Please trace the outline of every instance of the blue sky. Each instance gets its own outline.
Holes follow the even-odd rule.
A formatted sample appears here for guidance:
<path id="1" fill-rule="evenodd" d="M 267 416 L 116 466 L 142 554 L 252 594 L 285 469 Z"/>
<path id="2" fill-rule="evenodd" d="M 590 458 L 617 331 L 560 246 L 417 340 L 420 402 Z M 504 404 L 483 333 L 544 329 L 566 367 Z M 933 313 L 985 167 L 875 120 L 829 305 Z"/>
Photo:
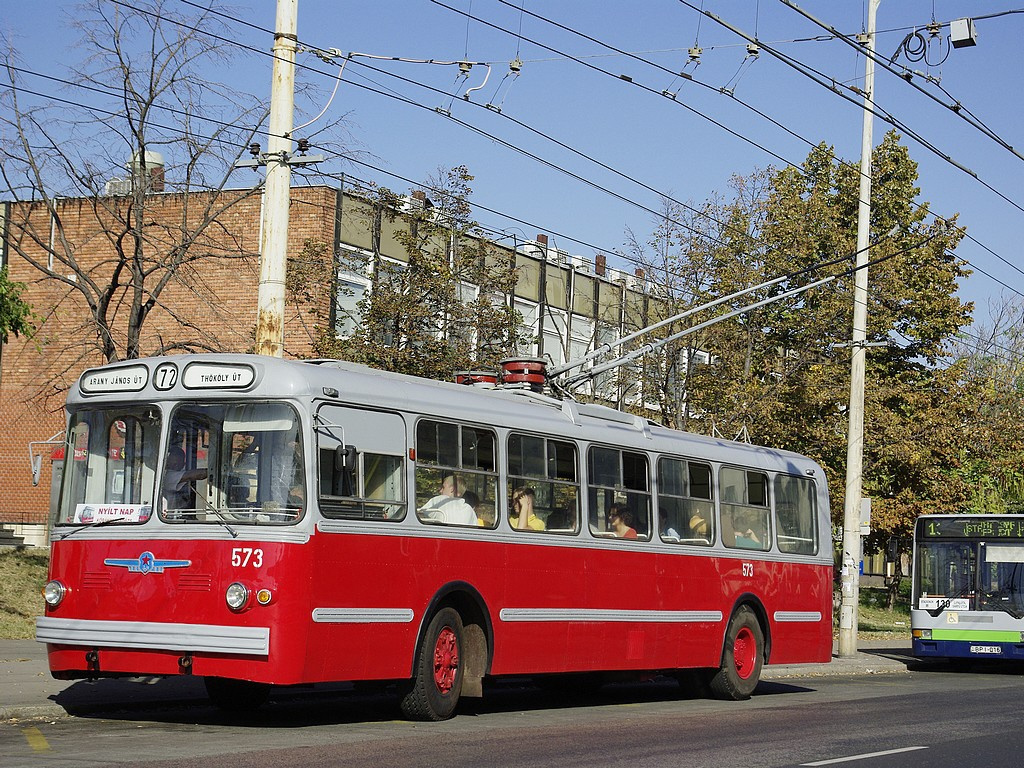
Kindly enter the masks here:
<path id="1" fill-rule="evenodd" d="M 642 237 L 653 230 L 659 192 L 694 204 L 726 191 L 731 175 L 803 160 L 811 145 L 825 140 L 846 160 L 856 161 L 861 148 L 861 109 L 781 63 L 763 50 L 769 46 L 819 71 L 842 86 L 861 85 L 864 65 L 855 51 L 778 0 L 704 0 L 703 7 L 764 44 L 757 58 L 747 57 L 747 40 L 696 12 L 701 0 L 580 1 L 496 0 L 299 0 L 298 38 L 309 47 L 408 59 L 478 62 L 464 79 L 457 77 L 459 67 L 356 58 L 346 65 L 342 84 L 327 109 L 327 118 L 347 117 L 353 147 L 368 166 L 332 161 L 324 171 L 347 174 L 402 190 L 442 168 L 465 164 L 476 177 L 473 186 L 478 222 L 521 239 L 545 231 L 559 248 L 585 256 L 622 248 L 628 228 Z M 876 101 L 944 155 L 977 174 L 975 179 L 908 137 L 903 138 L 920 167 L 921 198 L 940 216 L 959 214 L 971 237 L 957 250 L 976 270 L 960 289 L 963 298 L 977 302 L 976 321 L 986 323 L 988 302 L 1023 299 L 1024 277 L 1018 231 L 1024 221 L 1023 160 L 889 72 L 878 70 Z M 905 51 L 895 61 L 921 73 L 911 79 L 944 103 L 958 102 L 1001 140 L 1023 154 L 1021 74 L 1024 70 L 1024 16 L 1010 0 L 882 0 L 878 14 L 878 53 L 889 59 L 916 28 L 929 41 L 923 58 L 910 62 Z M 6 5 L 0 31 L 17 45 L 23 66 L 59 77 L 78 54 L 65 48 L 72 35 L 64 24 L 75 3 L 42 1 Z M 243 1 L 217 6 L 248 24 L 229 21 L 239 43 L 266 52 L 274 23 L 274 0 Z M 866 1 L 802 0 L 800 8 L 846 34 L 855 35 L 865 27 Z M 304 122 L 327 104 L 336 70 L 307 52 L 299 55 L 299 79 L 317 85 L 317 94 L 299 104 L 296 123 Z M 269 91 L 271 58 L 254 54 L 210 75 L 264 98 Z M 968 16 L 975 18 L 978 46 L 947 50 L 948 26 L 933 40 L 924 28 L 933 19 L 941 24 Z M 699 67 L 690 62 L 688 48 L 702 47 Z M 755 115 L 741 101 L 768 115 L 785 130 Z M 685 70 L 707 88 L 670 74 Z M 562 147 L 516 124 L 516 120 L 558 141 Z M 535 16 L 589 35 L 589 41 Z M 516 78 L 508 68 L 514 58 L 523 62 Z M 890 126 L 877 120 L 876 143 Z M 648 60 L 651 65 L 614 51 L 601 43 Z"/>

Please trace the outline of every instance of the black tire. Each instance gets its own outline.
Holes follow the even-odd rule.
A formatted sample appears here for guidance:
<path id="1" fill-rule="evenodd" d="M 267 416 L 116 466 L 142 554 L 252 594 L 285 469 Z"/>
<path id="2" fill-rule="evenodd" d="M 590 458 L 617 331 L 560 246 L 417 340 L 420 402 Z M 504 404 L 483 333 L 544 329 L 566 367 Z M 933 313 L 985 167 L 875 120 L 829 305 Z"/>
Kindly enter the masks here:
<path id="1" fill-rule="evenodd" d="M 271 686 L 268 684 L 214 677 L 205 677 L 204 682 L 208 696 L 213 704 L 224 711 L 233 712 L 244 712 L 256 710 L 266 702 L 270 693 Z"/>
<path id="2" fill-rule="evenodd" d="M 408 719 L 422 721 L 438 721 L 448 719 L 453 715 L 461 693 L 464 672 L 463 653 L 463 626 L 460 615 L 455 609 L 448 607 L 437 612 L 428 625 L 417 659 L 413 678 L 401 700 L 401 711 Z"/>
<path id="3" fill-rule="evenodd" d="M 744 605 L 734 613 L 730 621 L 725 637 L 721 666 L 710 679 L 709 687 L 713 696 L 718 699 L 739 701 L 748 699 L 758 684 L 764 658 L 764 636 L 759 622 L 752 609 Z"/>

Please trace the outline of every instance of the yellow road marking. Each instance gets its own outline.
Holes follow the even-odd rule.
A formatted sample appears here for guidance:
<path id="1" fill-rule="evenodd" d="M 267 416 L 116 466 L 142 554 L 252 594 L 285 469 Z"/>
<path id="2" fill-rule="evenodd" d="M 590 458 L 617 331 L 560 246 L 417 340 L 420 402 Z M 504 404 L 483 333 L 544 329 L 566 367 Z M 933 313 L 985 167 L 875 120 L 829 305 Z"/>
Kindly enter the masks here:
<path id="1" fill-rule="evenodd" d="M 27 727 L 22 729 L 23 734 L 31 747 L 36 752 L 40 752 L 49 751 L 51 748 L 46 739 L 38 728 L 34 727 Z"/>

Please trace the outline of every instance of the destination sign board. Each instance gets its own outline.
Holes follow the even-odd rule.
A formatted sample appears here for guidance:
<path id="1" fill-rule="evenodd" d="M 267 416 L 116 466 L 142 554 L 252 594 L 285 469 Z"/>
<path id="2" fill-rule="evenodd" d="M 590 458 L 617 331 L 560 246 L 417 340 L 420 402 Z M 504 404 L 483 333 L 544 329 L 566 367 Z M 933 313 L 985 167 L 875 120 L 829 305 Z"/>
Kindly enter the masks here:
<path id="1" fill-rule="evenodd" d="M 188 389 L 197 389 L 245 388 L 251 385 L 255 379 L 255 371 L 252 366 L 240 364 L 190 363 L 185 367 L 181 383 Z"/>
<path id="2" fill-rule="evenodd" d="M 82 376 L 79 383 L 80 389 L 84 394 L 93 394 L 127 392 L 137 392 L 145 388 L 149 380 L 149 371 L 145 365 L 136 364 L 116 368 L 87 370 Z"/>
<path id="3" fill-rule="evenodd" d="M 980 516 L 967 515 L 955 517 L 935 517 L 923 516 L 917 520 L 918 539 L 945 538 L 992 539 L 1024 539 L 1024 516 Z"/>

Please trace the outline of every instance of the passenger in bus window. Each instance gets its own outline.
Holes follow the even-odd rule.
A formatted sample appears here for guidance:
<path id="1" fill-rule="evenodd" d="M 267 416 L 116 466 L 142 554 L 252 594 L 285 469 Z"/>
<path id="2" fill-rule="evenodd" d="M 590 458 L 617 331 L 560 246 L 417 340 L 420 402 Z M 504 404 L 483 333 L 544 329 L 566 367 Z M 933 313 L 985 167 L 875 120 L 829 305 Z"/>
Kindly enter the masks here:
<path id="1" fill-rule="evenodd" d="M 474 517 L 474 524 L 480 527 L 484 527 L 485 523 L 479 516 L 478 511 L 480 504 L 480 500 L 478 494 L 471 490 L 466 490 L 462 495 L 462 500 L 472 509 Z"/>
<path id="2" fill-rule="evenodd" d="M 185 470 L 185 451 L 179 447 L 172 447 L 169 451 L 166 459 L 163 489 L 164 505 L 164 510 L 178 510 L 192 508 L 193 494 L 191 482 L 206 478 L 207 472 L 205 468 L 198 468 L 191 470 Z"/>
<path id="3" fill-rule="evenodd" d="M 453 473 L 447 473 L 443 477 L 438 493 L 419 509 L 421 518 L 444 523 L 477 526 L 477 517 L 475 512 L 462 496 L 466 491 L 464 482 Z"/>
<path id="4" fill-rule="evenodd" d="M 633 514 L 625 505 L 619 504 L 614 504 L 608 509 L 607 520 L 609 529 L 613 531 L 616 537 L 631 539 L 637 539 L 637 531 L 632 527 L 633 519 Z"/>
<path id="5" fill-rule="evenodd" d="M 659 507 L 659 527 L 663 538 L 677 540 L 680 538 L 678 533 L 674 527 L 669 523 L 667 511 L 663 507 Z"/>
<path id="6" fill-rule="evenodd" d="M 762 539 L 747 520 L 734 520 L 734 531 L 735 546 L 740 548 L 759 549 L 763 549 Z"/>
<path id="7" fill-rule="evenodd" d="M 526 530 L 545 531 L 546 526 L 543 520 L 536 516 L 534 512 L 534 504 L 535 492 L 532 488 L 523 486 L 515 489 L 511 495 L 510 523 L 515 529 Z"/>
<path id="8" fill-rule="evenodd" d="M 693 514 L 688 522 L 691 537 L 708 541 L 708 526 L 706 520 L 698 513 Z"/>

